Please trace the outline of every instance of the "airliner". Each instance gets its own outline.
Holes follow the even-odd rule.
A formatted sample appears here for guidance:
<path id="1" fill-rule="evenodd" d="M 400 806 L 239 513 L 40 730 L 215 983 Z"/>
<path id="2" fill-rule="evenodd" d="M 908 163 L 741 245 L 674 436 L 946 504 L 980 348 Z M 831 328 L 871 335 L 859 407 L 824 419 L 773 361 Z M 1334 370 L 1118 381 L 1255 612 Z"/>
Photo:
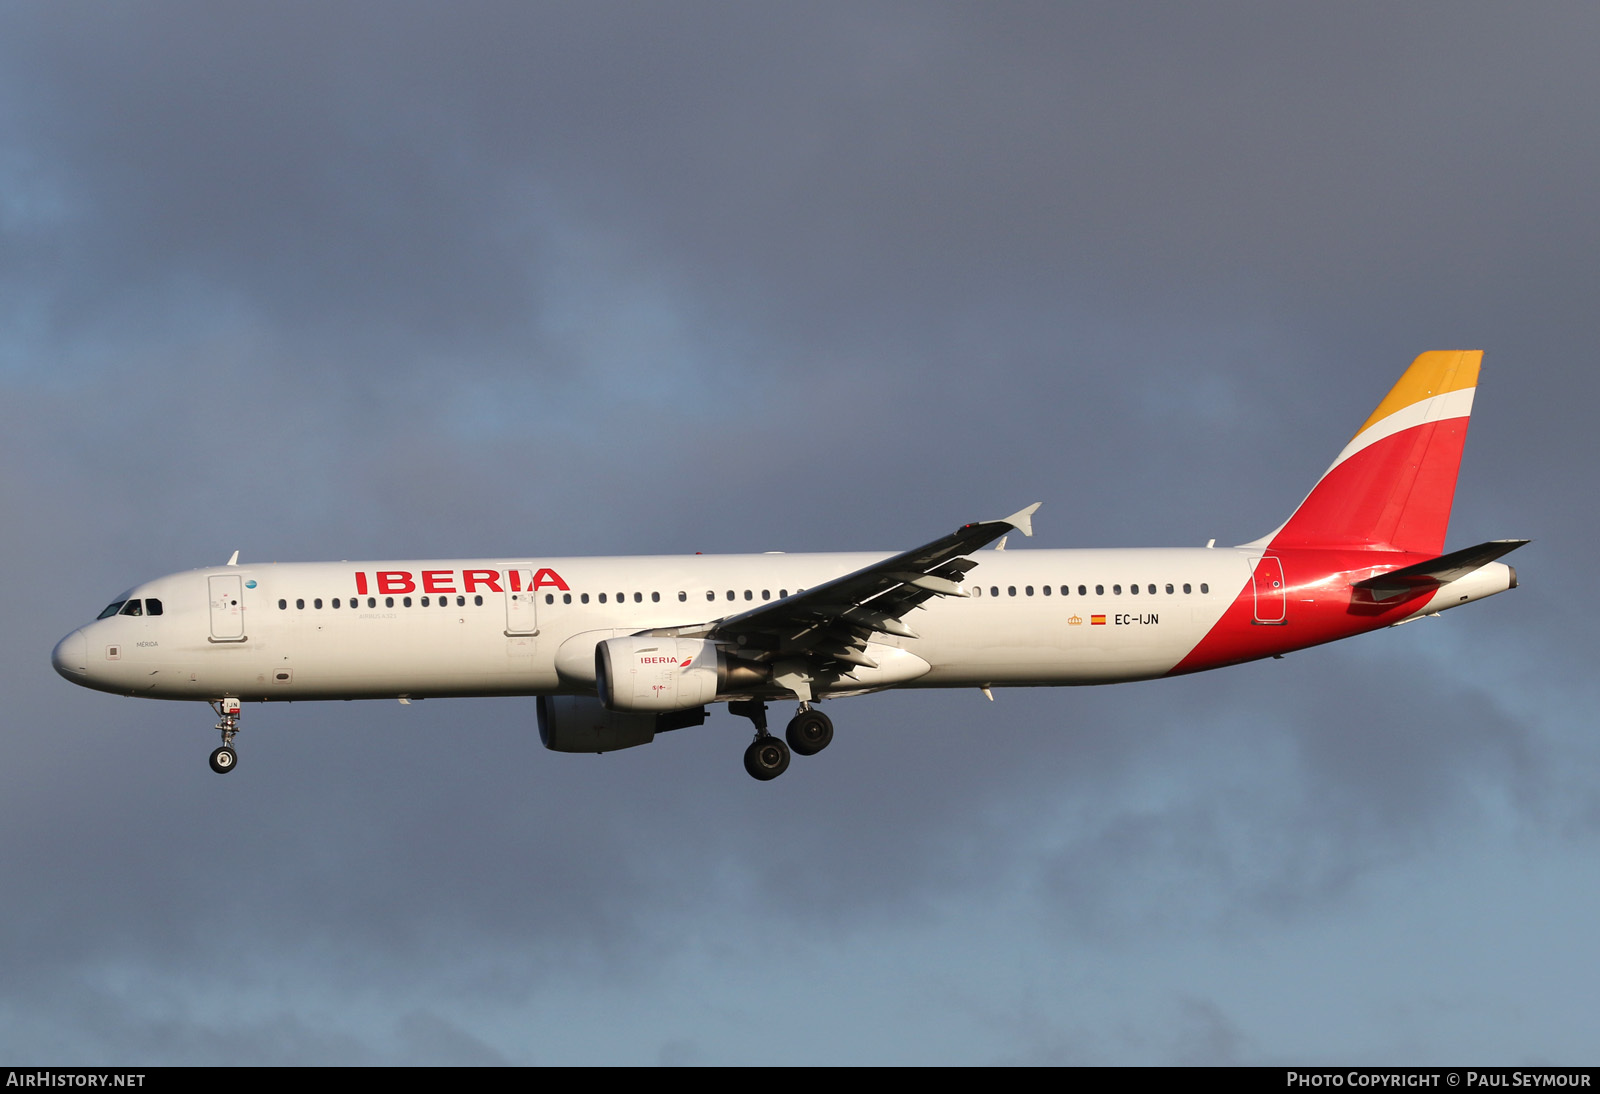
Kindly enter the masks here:
<path id="1" fill-rule="evenodd" d="M 422 560 L 248 565 L 237 561 L 165 576 L 132 588 L 54 647 L 53 666 L 74 684 L 119 695 L 210 703 L 223 741 L 209 759 L 214 772 L 231 772 L 244 702 L 534 696 L 540 738 L 551 751 L 598 753 L 644 745 L 663 732 L 701 725 L 719 702 L 754 726 L 743 760 L 750 776 L 766 781 L 829 746 L 835 729 L 821 702 L 896 687 L 973 688 L 1105 684 L 1173 676 L 1266 658 L 1421 618 L 1516 587 L 1516 571 L 1498 559 L 1528 540 L 1496 540 L 1444 553 L 1445 536 L 1482 357 L 1480 351 L 1435 351 L 1419 355 L 1281 527 L 1239 547 L 1181 549 L 1006 550 L 1009 532 L 1031 537 L 1035 503 L 1003 519 L 976 522 L 901 554 L 848 553 Z M 769 702 L 798 704 L 782 738 L 768 731 Z"/>

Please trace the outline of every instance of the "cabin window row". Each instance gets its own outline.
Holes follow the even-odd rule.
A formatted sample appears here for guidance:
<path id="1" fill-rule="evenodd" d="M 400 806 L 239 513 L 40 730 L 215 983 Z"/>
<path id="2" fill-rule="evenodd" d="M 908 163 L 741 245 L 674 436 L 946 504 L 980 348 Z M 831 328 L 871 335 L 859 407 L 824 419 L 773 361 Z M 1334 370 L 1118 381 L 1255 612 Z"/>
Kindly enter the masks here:
<path id="1" fill-rule="evenodd" d="M 360 597 L 351 597 L 346 601 L 336 597 L 327 603 L 331 609 L 339 609 L 343 606 L 352 609 L 363 607 Z M 433 601 L 440 607 L 451 607 L 451 597 L 442 595 L 434 599 L 424 595 L 420 599 L 420 606 L 428 608 Z M 324 609 L 324 600 L 320 598 L 313 598 L 310 603 L 314 610 Z M 378 608 L 378 598 L 368 596 L 364 605 L 368 608 Z M 297 598 L 293 603 L 297 610 L 305 610 L 308 602 L 303 598 Z M 385 607 L 392 608 L 397 606 L 395 596 L 383 597 Z M 409 596 L 398 598 L 401 602 L 398 606 L 407 607 L 413 606 L 413 598 Z M 458 595 L 455 599 L 455 606 L 464 607 L 467 602 L 467 597 Z M 290 605 L 288 599 L 279 599 L 277 603 L 280 610 L 287 610 Z M 474 595 L 472 599 L 474 606 L 482 606 L 484 598 L 480 595 Z"/>
<path id="2" fill-rule="evenodd" d="M 134 615 L 161 615 L 162 609 L 160 600 L 146 599 L 142 614 L 139 600 L 113 603 L 100 614 L 101 619 L 117 614 Z M 1065 597 L 1073 594 L 1074 586 L 1063 584 L 1059 586 L 1006 586 L 1005 596 L 1058 595 Z M 1166 595 L 1177 595 L 1180 587 L 1176 584 L 1130 583 L 1126 588 L 1127 595 L 1159 595 L 1163 588 Z M 362 607 L 361 598 L 351 597 L 347 599 L 335 597 L 327 605 L 333 609 Z M 427 607 L 435 603 L 440 607 L 451 607 L 451 597 L 442 595 L 435 598 L 419 597 L 420 607 Z M 629 601 L 628 593 L 614 593 L 614 602 L 620 605 Z M 745 589 L 742 596 L 745 601 L 755 601 L 757 590 Z M 1089 585 L 1076 585 L 1076 596 L 1089 596 Z M 413 596 L 398 597 L 401 607 L 413 607 Z M 987 594 L 992 597 L 1002 596 L 1001 586 L 989 586 Z M 739 600 L 739 591 L 730 589 L 724 594 L 727 601 Z M 578 593 L 577 603 L 588 604 L 592 600 L 590 593 Z M 575 594 L 569 592 L 561 594 L 562 604 L 573 604 Z M 1097 584 L 1092 587 L 1096 596 L 1106 596 L 1106 585 Z M 468 598 L 459 594 L 453 598 L 456 607 L 465 607 Z M 312 598 L 311 607 L 316 611 L 324 608 L 323 598 Z M 763 589 L 759 591 L 760 601 L 772 600 L 772 590 Z M 1181 594 L 1192 594 L 1194 590 L 1192 583 L 1181 583 Z M 1123 584 L 1112 584 L 1111 595 L 1124 595 Z M 385 607 L 396 608 L 396 596 L 383 597 Z M 298 598 L 293 603 L 298 611 L 308 607 L 305 598 Z M 706 600 L 714 602 L 719 598 L 716 590 L 706 590 Z M 608 603 L 608 593 L 598 593 L 594 599 L 600 604 Z M 378 598 L 368 596 L 365 607 L 378 608 Z M 644 593 L 633 592 L 632 603 L 644 603 Z M 544 599 L 547 605 L 556 604 L 556 594 L 546 593 Z M 473 606 L 483 606 L 483 595 L 473 595 Z M 279 610 L 287 610 L 290 602 L 286 599 L 278 599 Z M 650 592 L 651 603 L 660 603 L 660 592 Z M 1200 594 L 1209 594 L 1209 584 L 1199 583 Z M 982 596 L 986 590 L 981 586 L 974 586 L 974 596 Z M 678 591 L 678 601 L 688 601 L 688 592 Z M 777 595 L 780 600 L 789 595 L 788 589 L 779 589 Z"/>
<path id="3" fill-rule="evenodd" d="M 335 597 L 326 603 L 330 609 L 362 607 L 360 597 L 341 598 Z M 612 597 L 605 593 L 596 594 L 594 598 L 600 604 L 611 602 L 622 604 L 629 601 L 628 593 L 618 592 Z M 382 597 L 385 607 L 412 607 L 414 597 Z M 448 596 L 416 598 L 423 608 L 435 603 L 441 607 L 449 607 L 452 599 Z M 325 605 L 323 598 L 311 598 L 310 605 L 313 610 L 322 610 Z M 102 613 L 101 618 L 114 614 L 124 605 L 120 601 Z M 590 604 L 592 594 L 580 593 L 575 595 L 579 604 Z M 304 598 L 296 598 L 293 603 L 296 610 L 306 610 L 308 601 Z M 758 591 L 760 600 L 769 601 L 773 598 L 771 589 L 763 589 Z M 743 600 L 752 601 L 757 597 L 757 590 L 745 589 L 743 593 Z M 574 594 L 569 592 L 561 594 L 562 604 L 574 604 Z M 645 594 L 635 591 L 631 596 L 632 603 L 643 603 Z M 456 607 L 465 607 L 468 598 L 458 594 L 454 599 Z M 547 605 L 556 604 L 556 593 L 545 593 L 544 600 Z M 738 590 L 726 590 L 727 601 L 736 601 L 739 597 Z M 661 592 L 649 592 L 650 603 L 661 603 Z M 379 598 L 368 596 L 365 607 L 377 608 Z M 128 601 L 134 610 L 124 610 L 123 614 L 138 614 L 138 601 Z M 289 600 L 281 597 L 278 602 L 279 610 L 289 610 Z M 707 589 L 706 599 L 713 602 L 719 598 L 716 591 Z M 474 606 L 483 606 L 483 595 L 475 595 L 471 598 Z M 148 614 L 161 614 L 159 601 L 150 601 L 156 606 Z M 688 601 L 688 593 L 680 590 L 677 595 L 680 602 Z M 787 588 L 776 592 L 779 599 L 789 596 Z"/>
<path id="4" fill-rule="evenodd" d="M 745 589 L 742 593 L 744 601 L 754 601 L 758 594 L 761 601 L 769 601 L 773 599 L 772 589 L 757 590 Z M 589 593 L 575 594 L 569 592 L 561 594 L 561 604 L 573 604 L 575 595 L 578 604 L 590 604 L 591 597 Z M 620 604 L 628 602 L 628 593 L 618 592 L 612 602 Z M 739 600 L 739 591 L 730 589 L 724 594 L 727 601 Z M 608 593 L 597 593 L 594 598 L 599 605 L 608 603 Z M 705 595 L 708 602 L 714 602 L 719 598 L 716 590 L 707 590 Z M 544 600 L 547 605 L 556 604 L 556 594 L 546 592 Z M 644 593 L 633 592 L 631 598 L 633 603 L 643 603 Z M 651 603 L 659 603 L 662 598 L 660 592 L 650 592 L 649 596 Z M 678 602 L 688 601 L 688 592 L 680 590 L 677 594 Z M 788 589 L 778 589 L 776 598 L 783 599 L 789 595 Z"/>
<path id="5" fill-rule="evenodd" d="M 1154 583 L 1130 583 L 1126 588 L 1127 595 L 1158 595 L 1162 587 Z M 1063 584 L 1058 587 L 1045 585 L 1037 589 L 1040 595 L 1053 596 L 1059 588 L 1059 595 L 1065 597 L 1073 594 L 1074 586 Z M 1168 595 L 1177 595 L 1179 587 L 1173 583 L 1164 583 L 1164 592 Z M 1089 596 L 1089 586 L 1081 584 L 1076 586 L 1076 596 Z M 1106 585 L 1096 583 L 1093 587 L 1094 595 L 1106 596 Z M 1022 586 L 1020 595 L 1035 596 L 1036 590 L 1033 585 Z M 992 597 L 1002 596 L 1001 586 L 990 586 L 987 594 Z M 1124 585 L 1114 584 L 1110 587 L 1112 595 L 1124 595 Z M 1019 588 L 1015 586 L 1006 586 L 1005 595 L 1014 597 L 1019 595 Z M 1193 594 L 1192 583 L 1183 583 L 1180 590 L 1184 594 Z M 1201 594 L 1209 593 L 1208 583 L 1200 583 L 1198 587 Z M 978 586 L 973 589 L 974 595 L 984 596 L 984 587 Z"/>

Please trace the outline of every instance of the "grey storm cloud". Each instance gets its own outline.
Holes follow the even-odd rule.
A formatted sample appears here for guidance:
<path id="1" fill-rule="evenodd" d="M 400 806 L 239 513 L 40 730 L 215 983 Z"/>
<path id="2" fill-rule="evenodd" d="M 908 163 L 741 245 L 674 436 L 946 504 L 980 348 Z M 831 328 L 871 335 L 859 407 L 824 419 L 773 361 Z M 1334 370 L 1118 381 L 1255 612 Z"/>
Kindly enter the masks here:
<path id="1" fill-rule="evenodd" d="M 0 759 L 0 1050 L 37 1063 L 459 1063 L 1587 1061 L 1593 1032 L 1575 1027 L 1593 960 L 1595 622 L 1582 595 L 1595 529 L 1592 328 L 1597 21 L 1591 7 L 952 4 L 209 4 L 13 5 L 0 15 L 0 548 L 7 562 Z M 834 747 L 767 786 L 738 770 L 747 725 L 724 714 L 644 748 L 595 758 L 544 753 L 526 701 L 274 704 L 246 711 L 241 772 L 212 777 L 210 712 L 75 691 L 50 672 L 50 646 L 132 582 L 242 553 L 247 560 L 899 548 L 1042 499 L 1035 538 L 1007 548 L 1240 543 L 1280 521 L 1417 352 L 1470 346 L 1487 352 L 1450 543 L 1528 535 L 1517 592 L 1451 617 L 1213 675 L 1115 688 L 880 695 L 840 704 Z"/>

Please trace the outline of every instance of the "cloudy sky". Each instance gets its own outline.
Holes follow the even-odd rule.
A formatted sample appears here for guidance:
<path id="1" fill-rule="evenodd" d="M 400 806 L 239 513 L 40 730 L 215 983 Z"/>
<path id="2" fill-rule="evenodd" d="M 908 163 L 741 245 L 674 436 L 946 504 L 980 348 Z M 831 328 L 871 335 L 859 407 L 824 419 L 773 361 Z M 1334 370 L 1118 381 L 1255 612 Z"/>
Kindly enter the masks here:
<path id="1" fill-rule="evenodd" d="M 0 5 L 0 528 L 7 626 L 0 630 L 0 1058 L 25 1063 L 1595 1063 L 1600 758 L 1593 602 L 1596 287 L 1600 285 L 1600 10 L 1589 4 L 287 3 L 10 3 Z M 1098 689 L 886 694 L 838 704 L 834 747 L 766 785 L 741 770 L 748 724 L 719 710 L 705 727 L 602 758 L 545 753 L 530 700 L 251 706 L 234 775 L 209 772 L 214 717 L 202 706 L 126 700 L 70 687 L 49 668 L 50 646 L 135 581 L 228 558 L 275 560 L 903 548 L 1041 499 L 1030 548 L 1240 543 L 1278 524 L 1416 353 L 1453 347 L 1487 354 L 1449 545 L 1525 535 L 1518 591 L 1436 620 L 1205 677 Z"/>

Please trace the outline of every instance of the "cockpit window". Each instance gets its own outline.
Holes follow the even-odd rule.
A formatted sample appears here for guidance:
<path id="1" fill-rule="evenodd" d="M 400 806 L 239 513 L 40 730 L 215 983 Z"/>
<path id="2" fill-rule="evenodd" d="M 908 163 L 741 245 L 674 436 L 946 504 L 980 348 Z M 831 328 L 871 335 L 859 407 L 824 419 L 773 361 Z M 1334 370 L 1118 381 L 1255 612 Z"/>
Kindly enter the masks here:
<path id="1" fill-rule="evenodd" d="M 160 600 L 153 598 L 146 598 L 145 602 L 145 614 L 149 616 L 159 616 L 163 614 L 163 608 Z"/>
<path id="2" fill-rule="evenodd" d="M 96 618 L 99 619 L 105 619 L 114 616 L 124 607 L 125 601 L 116 601 L 107 606 Z"/>
<path id="3" fill-rule="evenodd" d="M 130 599 L 124 605 L 119 614 L 129 616 L 138 616 L 142 615 L 141 602 L 137 599 Z"/>

